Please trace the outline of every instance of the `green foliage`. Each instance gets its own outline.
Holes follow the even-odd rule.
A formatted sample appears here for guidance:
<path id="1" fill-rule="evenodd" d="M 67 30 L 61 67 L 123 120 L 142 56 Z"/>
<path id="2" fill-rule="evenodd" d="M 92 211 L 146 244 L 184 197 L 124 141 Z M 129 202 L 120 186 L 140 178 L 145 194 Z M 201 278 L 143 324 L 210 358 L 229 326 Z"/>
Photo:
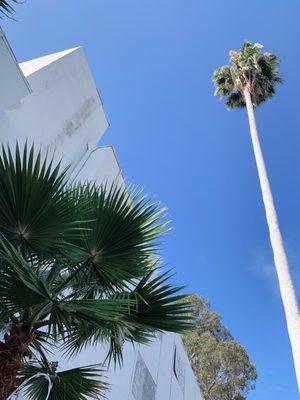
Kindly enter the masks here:
<path id="1" fill-rule="evenodd" d="M 252 100 L 254 106 L 257 106 L 275 94 L 275 85 L 282 81 L 278 71 L 278 66 L 280 62 L 279 58 L 275 55 L 270 53 L 262 53 L 262 46 L 258 43 L 252 44 L 246 40 L 239 51 L 230 51 L 230 65 L 226 65 L 216 69 L 213 75 L 213 81 L 215 85 L 215 94 L 222 98 L 226 98 L 226 105 L 228 109 L 238 108 L 242 108 L 246 106 L 244 95 L 244 91 L 247 90 L 250 92 Z"/>
<path id="2" fill-rule="evenodd" d="M 13 3 L 17 4 L 21 2 L 18 0 L 0 0 L 0 18 L 4 16 L 6 16 L 11 17 L 15 11 L 12 4 Z"/>
<path id="3" fill-rule="evenodd" d="M 109 344 L 108 359 L 122 363 L 122 348 L 124 341 L 147 343 L 159 331 L 185 332 L 191 328 L 189 306 L 185 301 L 185 296 L 178 294 L 182 287 L 174 287 L 170 282 L 170 273 L 160 273 L 157 260 L 159 256 L 160 241 L 167 228 L 164 219 L 165 211 L 156 203 L 152 203 L 140 192 L 123 187 L 113 186 L 109 189 L 88 184 L 69 187 L 66 182 L 66 171 L 60 172 L 60 165 L 54 165 L 51 160 L 43 159 L 40 153 L 26 147 L 21 151 L 17 145 L 14 153 L 8 148 L 3 147 L 0 156 L 0 329 L 9 332 L 10 326 L 16 326 L 23 332 L 29 332 L 34 339 L 28 345 L 35 355 L 38 363 L 47 364 L 46 354 L 53 345 L 64 351 L 69 358 L 88 346 L 104 342 Z M 71 398 L 75 400 L 85 399 L 84 387 L 90 387 L 83 378 L 92 376 L 95 371 L 88 368 L 55 374 L 57 387 L 71 390 L 66 381 L 70 376 L 74 390 Z M 44 399 L 41 394 L 45 391 L 46 380 L 41 377 L 31 383 L 28 390 L 32 399 Z M 76 389 L 76 374 L 82 374 L 82 388 Z M 52 394 L 51 398 L 66 398 Z M 27 373 L 37 367 L 29 366 Z"/>
<path id="4" fill-rule="evenodd" d="M 244 400 L 250 390 L 255 388 L 255 382 L 257 378 L 256 370 L 249 357 L 244 347 L 232 337 L 228 329 L 221 324 L 221 317 L 218 313 L 210 311 L 208 303 L 198 296 L 194 295 L 187 299 L 194 305 L 193 316 L 196 320 L 196 329 L 193 331 L 182 336 L 184 344 L 189 356 L 190 361 L 205 400 Z"/>
<path id="5" fill-rule="evenodd" d="M 57 363 L 48 363 L 42 361 L 38 363 L 27 363 L 19 374 L 19 377 L 22 382 L 36 375 L 37 377 L 30 380 L 26 386 L 25 392 L 28 399 L 35 400 L 46 399 L 48 394 L 49 382 L 45 375 L 37 375 L 40 374 L 45 374 L 50 378 L 52 386 L 49 398 L 49 400 L 85 400 L 88 398 L 99 399 L 99 391 L 104 393 L 108 386 L 103 380 L 103 372 L 100 366 L 96 365 L 92 365 L 59 372 L 57 369 Z"/>
<path id="6" fill-rule="evenodd" d="M 74 195 L 72 190 L 66 188 L 65 171 L 60 174 L 60 165 L 53 166 L 52 161 L 42 160 L 40 152 L 34 157 L 34 147 L 28 150 L 26 144 L 22 155 L 17 144 L 14 157 L 9 148 L 5 149 L 2 145 L 2 155 L 0 159 L 0 202 L 0 228 L 4 236 L 15 245 L 25 246 L 25 248 L 48 258 L 52 255 L 60 254 L 66 245 L 66 241 L 72 240 L 77 233 L 75 228 L 79 226 L 74 217 Z"/>

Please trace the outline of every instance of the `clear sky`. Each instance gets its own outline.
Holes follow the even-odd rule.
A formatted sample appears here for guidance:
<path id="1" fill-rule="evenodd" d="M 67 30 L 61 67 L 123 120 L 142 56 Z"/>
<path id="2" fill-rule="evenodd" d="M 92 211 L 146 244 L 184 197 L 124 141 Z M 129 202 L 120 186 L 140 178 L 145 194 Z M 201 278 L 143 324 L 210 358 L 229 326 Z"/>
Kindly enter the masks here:
<path id="1" fill-rule="evenodd" d="M 257 121 L 281 225 L 298 294 L 300 290 L 300 140 L 299 136 L 300 108 L 298 101 L 300 90 L 299 62 L 300 58 L 300 0 L 218 0 L 27 0 L 26 4 L 17 6 L 17 22 L 6 20 L 1 23 L 20 62 L 25 60 L 79 45 L 83 45 L 111 125 L 102 142 L 115 144 L 126 177 L 146 190 L 168 207 L 174 230 L 165 240 L 164 256 L 166 264 L 173 266 L 177 272 L 177 281 L 186 283 L 189 289 L 211 299 L 212 308 L 220 311 L 227 326 L 248 350 L 258 369 L 259 377 L 256 391 L 249 395 L 249 400 L 299 400 L 293 368 L 291 354 L 272 256 L 245 111 L 227 112 L 220 100 L 214 97 L 211 76 L 214 68 L 228 62 L 228 50 L 239 48 L 244 39 L 264 44 L 266 50 L 277 53 L 282 59 L 281 71 L 284 81 L 276 97 L 257 110 Z"/>

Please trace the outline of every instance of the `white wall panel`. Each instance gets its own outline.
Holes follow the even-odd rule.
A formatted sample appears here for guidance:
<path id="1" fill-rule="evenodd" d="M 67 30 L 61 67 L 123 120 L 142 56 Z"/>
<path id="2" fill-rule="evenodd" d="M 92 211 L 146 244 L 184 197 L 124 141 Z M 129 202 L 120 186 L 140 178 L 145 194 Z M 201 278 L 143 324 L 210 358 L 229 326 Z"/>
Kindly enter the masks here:
<path id="1" fill-rule="evenodd" d="M 30 87 L 26 79 L 22 73 L 17 62 L 15 57 L 3 32 L 0 27 L 0 72 L 1 70 L 0 79 L 1 94 L 0 99 L 0 109 L 5 109 L 18 103 L 19 101 L 30 93 Z"/>

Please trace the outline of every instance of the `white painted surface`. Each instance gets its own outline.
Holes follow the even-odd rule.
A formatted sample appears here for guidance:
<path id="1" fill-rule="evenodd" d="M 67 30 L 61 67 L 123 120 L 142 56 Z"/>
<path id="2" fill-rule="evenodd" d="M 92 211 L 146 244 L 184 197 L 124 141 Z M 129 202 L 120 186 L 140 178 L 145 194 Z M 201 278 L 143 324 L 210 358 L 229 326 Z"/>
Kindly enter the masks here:
<path id="1" fill-rule="evenodd" d="M 166 333 L 148 345 L 139 345 L 133 346 L 127 342 L 124 347 L 124 364 L 122 368 L 117 367 L 115 370 L 112 366 L 106 373 L 107 379 L 111 386 L 108 395 L 108 400 L 139 400 L 134 397 L 132 388 L 133 388 L 137 358 L 139 353 L 146 365 L 156 386 L 155 396 L 155 400 L 202 400 L 201 394 L 196 381 L 179 335 L 171 333 Z M 71 368 L 81 366 L 88 363 L 90 364 L 103 362 L 106 354 L 104 348 L 101 345 L 87 349 L 74 359 L 69 360 L 68 362 L 62 359 L 60 363 L 63 368 Z M 184 384 L 184 390 L 181 389 L 174 372 L 174 353 L 175 345 L 183 361 L 185 381 Z M 149 399 L 141 397 L 145 400 Z"/>
<path id="2" fill-rule="evenodd" d="M 56 160 L 62 159 L 65 165 L 73 163 L 74 168 L 87 151 L 88 147 L 95 147 L 108 126 L 107 120 L 101 102 L 82 49 L 78 47 L 69 51 L 54 54 L 52 62 L 45 63 L 44 58 L 38 59 L 42 62 L 43 68 L 37 68 L 37 60 L 20 65 L 27 74 L 27 78 L 33 92 L 25 97 L 8 109 L 4 109 L 0 116 L 0 137 L 2 142 L 7 141 L 13 145 L 17 139 L 22 144 L 28 138 L 38 146 L 42 146 L 43 151 L 47 150 L 51 154 L 55 153 Z M 50 55 L 47 60 L 51 59 Z"/>
<path id="3" fill-rule="evenodd" d="M 28 77 L 33 74 L 39 70 L 43 69 L 48 65 L 74 51 L 81 47 L 79 46 L 74 48 L 73 48 L 47 55 L 30 60 L 24 62 L 19 64 L 20 67 L 25 77 Z"/>
<path id="4" fill-rule="evenodd" d="M 19 101 L 30 93 L 30 87 L 27 81 L 23 75 L 21 71 L 14 55 L 5 36 L 4 32 L 0 29 L 0 71 L 1 69 L 0 80 L 1 93 L 0 100 L 0 109 L 5 109 L 19 102 Z"/>
<path id="5" fill-rule="evenodd" d="M 16 138 L 21 144 L 28 138 L 45 151 L 54 152 L 57 159 L 63 157 L 64 164 L 72 163 L 70 181 L 94 181 L 98 184 L 105 182 L 109 184 L 116 180 L 120 185 L 124 183 L 119 163 L 112 146 L 97 147 L 97 143 L 105 131 L 108 125 L 102 105 L 82 49 L 79 47 L 36 59 L 20 64 L 21 70 L 16 63 L 11 51 L 8 55 L 8 47 L 4 48 L 0 41 L 0 50 L 8 57 L 8 61 L 0 60 L 0 79 L 7 79 L 12 95 L 9 99 L 1 90 L 0 101 L 0 140 L 14 145 Z M 162 334 L 148 346 L 133 346 L 127 342 L 124 347 L 124 368 L 110 368 L 107 372 L 107 378 L 111 385 L 111 390 L 108 395 L 108 400 L 135 400 L 132 389 L 138 354 L 141 358 L 155 384 L 155 400 L 202 400 L 201 395 L 179 336 L 171 333 Z M 71 361 L 61 360 L 61 366 L 67 368 L 103 362 L 106 354 L 104 346 L 87 349 Z M 183 362 L 184 374 L 184 391 L 180 386 L 174 372 L 174 353 L 175 345 Z M 60 359 L 60 355 L 56 354 L 53 359 Z M 142 392 L 142 399 L 147 400 Z"/>
<path id="6" fill-rule="evenodd" d="M 72 182 L 76 181 L 80 181 L 83 183 L 89 182 L 93 182 L 97 184 L 97 185 L 106 184 L 109 186 L 113 183 L 118 183 L 122 184 L 124 182 L 123 179 L 120 166 L 113 147 L 111 146 L 107 146 L 105 147 L 97 147 L 94 149 L 88 151 L 85 156 L 77 166 L 70 178 Z"/>

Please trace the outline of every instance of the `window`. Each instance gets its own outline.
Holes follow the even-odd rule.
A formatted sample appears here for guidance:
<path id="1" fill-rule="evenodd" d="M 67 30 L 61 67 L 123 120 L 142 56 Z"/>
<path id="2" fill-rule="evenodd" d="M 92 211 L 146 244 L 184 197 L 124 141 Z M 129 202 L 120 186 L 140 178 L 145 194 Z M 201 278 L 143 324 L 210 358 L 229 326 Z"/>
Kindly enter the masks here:
<path id="1" fill-rule="evenodd" d="M 183 393 L 184 393 L 185 387 L 185 368 L 183 359 L 182 359 L 178 350 L 176 346 L 174 348 L 174 353 L 173 370 L 174 374 Z"/>
<path id="2" fill-rule="evenodd" d="M 138 353 L 137 358 L 134 375 L 132 389 L 132 393 L 135 400 L 155 400 L 156 385 L 140 353 Z"/>

